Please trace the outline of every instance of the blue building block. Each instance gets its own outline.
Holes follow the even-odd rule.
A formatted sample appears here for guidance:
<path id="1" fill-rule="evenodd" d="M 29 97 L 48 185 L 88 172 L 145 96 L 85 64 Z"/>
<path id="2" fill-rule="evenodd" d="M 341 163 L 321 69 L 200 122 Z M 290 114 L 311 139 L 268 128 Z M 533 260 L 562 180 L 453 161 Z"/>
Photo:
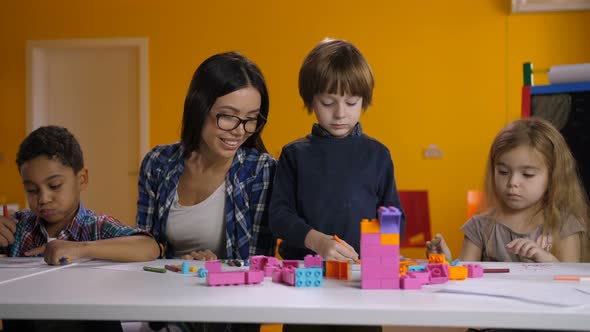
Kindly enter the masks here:
<path id="1" fill-rule="evenodd" d="M 321 287 L 323 284 L 323 274 L 322 269 L 317 267 L 311 268 L 297 268 L 295 271 L 295 287 Z"/>
<path id="2" fill-rule="evenodd" d="M 208 270 L 204 268 L 199 268 L 197 271 L 197 273 L 198 277 L 203 278 L 205 278 L 207 276 Z"/>
<path id="3" fill-rule="evenodd" d="M 408 271 L 411 272 L 419 272 L 426 271 L 426 266 L 424 265 L 412 265 L 408 266 Z"/>
<path id="4" fill-rule="evenodd" d="M 451 266 L 455 266 L 459 265 L 460 261 L 459 259 L 456 259 L 448 264 Z"/>
<path id="5" fill-rule="evenodd" d="M 188 262 L 184 261 L 181 265 L 181 273 L 184 274 L 189 274 L 190 272 L 190 267 Z"/>
<path id="6" fill-rule="evenodd" d="M 380 207 L 378 211 L 378 217 L 380 225 L 381 234 L 399 234 L 400 230 L 400 222 L 401 214 L 400 210 L 394 207 Z"/>

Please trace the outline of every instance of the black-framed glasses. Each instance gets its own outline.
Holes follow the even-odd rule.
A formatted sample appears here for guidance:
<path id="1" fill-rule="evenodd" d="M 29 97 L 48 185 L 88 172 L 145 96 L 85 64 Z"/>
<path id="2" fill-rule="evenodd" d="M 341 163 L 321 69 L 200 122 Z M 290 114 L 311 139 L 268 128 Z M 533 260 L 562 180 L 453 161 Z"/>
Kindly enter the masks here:
<path id="1" fill-rule="evenodd" d="M 246 133 L 254 133 L 258 131 L 263 127 L 266 122 L 266 118 L 260 114 L 255 118 L 242 119 L 238 117 L 233 115 L 220 113 L 215 113 L 218 128 L 225 131 L 231 131 L 237 128 L 242 123 Z"/>

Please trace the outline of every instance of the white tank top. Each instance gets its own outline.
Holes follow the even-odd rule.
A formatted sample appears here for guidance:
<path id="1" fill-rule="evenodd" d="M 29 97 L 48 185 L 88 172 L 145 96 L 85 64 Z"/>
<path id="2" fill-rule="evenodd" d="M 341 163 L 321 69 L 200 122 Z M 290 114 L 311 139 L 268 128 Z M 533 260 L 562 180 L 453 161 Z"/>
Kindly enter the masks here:
<path id="1" fill-rule="evenodd" d="M 212 251 L 220 258 L 225 258 L 226 254 L 226 244 L 225 203 L 226 199 L 225 192 L 225 180 L 211 195 L 201 202 L 192 206 L 183 206 L 179 204 L 179 197 L 176 190 L 174 201 L 169 212 L 166 228 L 166 234 L 168 242 L 174 247 L 174 256 L 179 258 L 183 255 L 188 254 L 192 251 L 196 251 L 208 249 Z"/>

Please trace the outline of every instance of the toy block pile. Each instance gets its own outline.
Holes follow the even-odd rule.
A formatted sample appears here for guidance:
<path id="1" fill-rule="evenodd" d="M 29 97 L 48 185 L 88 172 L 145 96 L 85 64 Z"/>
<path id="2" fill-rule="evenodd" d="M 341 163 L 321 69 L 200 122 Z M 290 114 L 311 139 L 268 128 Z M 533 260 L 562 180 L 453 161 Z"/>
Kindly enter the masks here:
<path id="1" fill-rule="evenodd" d="M 413 261 L 400 261 L 400 237 L 399 233 L 401 212 L 396 207 L 380 207 L 378 211 L 378 219 L 365 219 L 361 221 L 361 289 L 421 289 L 422 285 L 446 283 L 450 280 L 463 280 L 467 278 L 477 278 L 483 276 L 483 268 L 477 264 L 468 264 L 464 266 L 457 266 L 458 262 L 448 263 L 442 254 L 429 254 L 429 264 L 421 265 Z"/>
<path id="2" fill-rule="evenodd" d="M 400 244 L 399 230 L 401 213 L 396 207 L 381 207 L 378 211 L 378 219 L 369 220 L 365 219 L 361 221 L 361 289 L 399 289 L 400 283 Z"/>

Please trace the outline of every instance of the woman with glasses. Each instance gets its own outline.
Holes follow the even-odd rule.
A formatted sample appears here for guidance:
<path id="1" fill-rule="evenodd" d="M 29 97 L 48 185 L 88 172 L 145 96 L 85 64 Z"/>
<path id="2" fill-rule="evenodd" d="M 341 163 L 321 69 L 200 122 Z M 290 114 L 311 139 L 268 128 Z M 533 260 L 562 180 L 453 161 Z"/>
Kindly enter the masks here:
<path id="1" fill-rule="evenodd" d="M 137 223 L 139 227 L 152 233 L 160 245 L 162 257 L 207 260 L 220 258 L 235 259 L 245 259 L 252 255 L 273 255 L 273 239 L 268 227 L 268 216 L 267 209 L 276 162 L 267 152 L 260 135 L 268 117 L 269 99 L 265 82 L 262 74 L 256 65 L 239 53 L 230 52 L 212 56 L 203 62 L 194 74 L 185 101 L 180 143 L 157 146 L 144 157 L 140 171 Z"/>

